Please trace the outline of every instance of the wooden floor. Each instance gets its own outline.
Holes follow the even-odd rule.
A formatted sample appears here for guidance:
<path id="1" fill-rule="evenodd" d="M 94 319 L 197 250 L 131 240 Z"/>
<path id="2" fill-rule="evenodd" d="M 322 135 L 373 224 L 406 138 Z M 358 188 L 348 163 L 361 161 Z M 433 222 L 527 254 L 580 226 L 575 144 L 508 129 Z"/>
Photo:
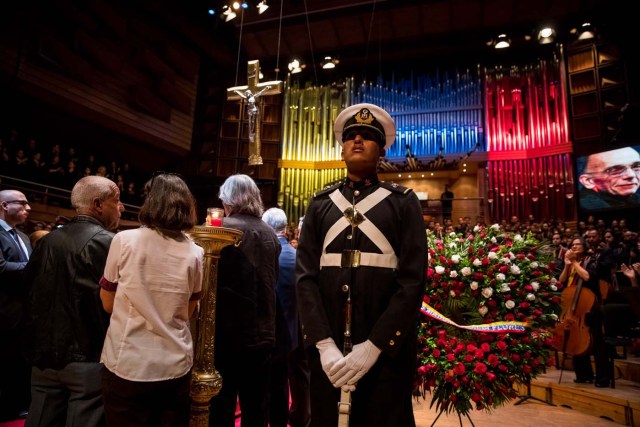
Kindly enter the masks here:
<path id="1" fill-rule="evenodd" d="M 526 427 L 553 426 L 579 427 L 602 426 L 617 426 L 624 425 L 640 427 L 640 379 L 637 374 L 640 370 L 640 358 L 631 357 L 626 360 L 616 360 L 616 388 L 598 388 L 591 384 L 575 384 L 572 380 L 576 377 L 572 371 L 564 371 L 560 382 L 561 372 L 551 367 L 546 373 L 539 376 L 532 382 L 531 396 L 537 398 L 524 400 L 521 404 L 515 406 L 516 400 L 505 406 L 491 412 L 477 411 L 470 414 L 471 421 L 465 418 L 459 420 L 457 414 L 441 415 L 434 427 L 465 426 L 487 427 L 496 425 Z M 436 411 L 429 408 L 431 395 L 427 395 L 425 400 L 421 399 L 414 401 L 414 411 L 417 427 L 428 427 L 432 425 L 437 416 Z M 527 394 L 526 387 L 521 387 L 521 394 Z M 553 406 L 544 402 L 551 402 Z"/>

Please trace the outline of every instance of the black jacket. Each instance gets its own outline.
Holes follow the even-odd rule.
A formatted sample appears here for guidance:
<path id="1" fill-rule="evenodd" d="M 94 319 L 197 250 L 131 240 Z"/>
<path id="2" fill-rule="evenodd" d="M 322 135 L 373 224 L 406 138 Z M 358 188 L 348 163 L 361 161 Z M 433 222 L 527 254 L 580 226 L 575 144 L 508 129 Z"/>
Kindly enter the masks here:
<path id="1" fill-rule="evenodd" d="M 23 278 L 23 271 L 27 263 L 20 260 L 17 244 L 11 235 L 0 226 L 0 330 L 6 330 L 15 328 L 20 321 L 25 293 Z M 27 235 L 18 230 L 17 234 L 24 243 L 30 254 L 31 248 Z"/>
<path id="2" fill-rule="evenodd" d="M 50 233 L 36 248 L 25 271 L 26 281 L 31 287 L 27 307 L 27 348 L 33 365 L 42 368 L 60 369 L 70 362 L 99 362 L 110 317 L 103 309 L 99 294 L 99 280 L 103 274 L 107 256 L 114 234 L 106 230 L 98 220 L 87 216 L 77 216 L 66 225 Z"/>
<path id="3" fill-rule="evenodd" d="M 281 249 L 275 233 L 264 221 L 257 217 L 240 214 L 234 214 L 223 219 L 223 226 L 243 231 L 242 239 L 239 246 L 227 246 L 221 252 L 219 264 L 217 293 L 215 350 L 217 354 L 222 351 L 230 352 L 273 348 L 275 344 L 276 286 L 278 274 L 278 259 Z"/>

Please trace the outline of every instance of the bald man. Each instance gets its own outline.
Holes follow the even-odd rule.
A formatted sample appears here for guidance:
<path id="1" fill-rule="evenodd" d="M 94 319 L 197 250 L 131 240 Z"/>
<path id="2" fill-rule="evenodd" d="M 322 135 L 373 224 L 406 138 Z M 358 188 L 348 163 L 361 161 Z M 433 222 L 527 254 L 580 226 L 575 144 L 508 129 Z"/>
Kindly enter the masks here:
<path id="1" fill-rule="evenodd" d="M 38 245 L 25 271 L 25 279 L 31 290 L 28 301 L 27 320 L 27 347 L 31 360 L 31 403 L 25 427 L 52 425 L 61 425 L 91 427 L 104 425 L 100 356 L 109 322 L 109 315 L 104 311 L 99 295 L 99 281 L 104 271 L 108 252 L 123 209 L 117 184 L 105 177 L 87 176 L 76 182 L 71 194 L 71 202 L 77 214 L 70 222 L 48 234 Z"/>
<path id="2" fill-rule="evenodd" d="M 25 223 L 29 215 L 31 208 L 25 195 L 17 190 L 0 190 L 0 346 L 2 350 L 0 354 L 0 422 L 21 418 L 25 415 L 29 404 L 29 371 L 28 366 L 22 354 L 20 339 L 22 332 L 20 323 L 24 305 L 25 289 L 23 278 L 23 272 L 31 253 L 31 248 L 28 236 L 15 227 Z"/>
<path id="3" fill-rule="evenodd" d="M 638 192 L 640 185 L 640 155 L 632 146 L 593 154 L 588 157 L 584 170 L 580 175 L 579 180 L 583 187 L 580 191 L 580 204 L 583 209 L 621 208 L 634 207 L 640 206 L 640 196 Z"/>

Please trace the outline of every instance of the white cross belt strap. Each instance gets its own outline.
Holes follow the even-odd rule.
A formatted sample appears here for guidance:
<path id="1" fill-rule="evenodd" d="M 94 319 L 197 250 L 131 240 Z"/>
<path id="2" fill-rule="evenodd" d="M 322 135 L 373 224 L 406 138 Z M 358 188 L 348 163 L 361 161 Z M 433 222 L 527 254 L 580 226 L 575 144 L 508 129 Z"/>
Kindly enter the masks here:
<path id="1" fill-rule="evenodd" d="M 397 257 L 392 247 L 384 234 L 366 217 L 365 213 L 375 206 L 392 193 L 384 188 L 380 188 L 354 206 L 364 216 L 365 220 L 358 226 L 367 237 L 380 249 L 381 253 L 370 253 L 364 252 L 360 253 L 360 260 L 359 265 L 364 266 L 378 267 L 396 269 L 398 262 Z M 341 267 L 342 253 L 327 253 L 326 249 L 331 242 L 346 228 L 350 226 L 348 221 L 343 215 L 329 230 L 326 235 L 323 244 L 323 250 L 320 261 L 320 267 Z M 342 213 L 352 206 L 340 192 L 337 188 L 329 197 Z"/>

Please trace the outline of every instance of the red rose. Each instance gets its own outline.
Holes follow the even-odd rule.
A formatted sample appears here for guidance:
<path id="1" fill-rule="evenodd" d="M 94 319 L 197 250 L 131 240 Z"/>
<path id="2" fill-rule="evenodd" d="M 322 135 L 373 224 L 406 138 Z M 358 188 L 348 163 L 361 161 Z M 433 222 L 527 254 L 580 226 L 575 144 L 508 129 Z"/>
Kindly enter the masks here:
<path id="1" fill-rule="evenodd" d="M 453 369 L 457 376 L 462 376 L 466 371 L 464 364 L 460 363 L 457 363 Z"/>
<path id="2" fill-rule="evenodd" d="M 508 346 L 507 345 L 504 341 L 498 341 L 497 345 L 496 343 L 497 348 L 501 351 L 505 351 L 506 350 Z"/>
<path id="3" fill-rule="evenodd" d="M 486 373 L 488 368 L 487 367 L 484 363 L 480 362 L 477 362 L 474 368 L 474 372 L 478 374 L 482 374 Z"/>
<path id="4" fill-rule="evenodd" d="M 441 352 L 440 351 L 439 349 L 435 348 L 434 350 L 433 348 L 432 354 L 435 358 L 439 357 Z"/>
<path id="5" fill-rule="evenodd" d="M 497 366 L 499 362 L 499 357 L 494 354 L 489 354 L 488 358 L 487 359 L 488 363 L 493 367 L 495 367 Z"/>
<path id="6" fill-rule="evenodd" d="M 515 363 L 519 363 L 521 359 L 520 355 L 516 354 L 512 354 L 511 357 L 512 361 Z"/>
<path id="7" fill-rule="evenodd" d="M 482 398 L 480 394 L 478 393 L 474 393 L 471 395 L 471 399 L 475 402 L 480 402 Z"/>
<path id="8" fill-rule="evenodd" d="M 523 368 L 523 372 L 526 374 L 530 374 L 532 371 L 532 367 L 529 365 L 524 365 Z"/>
<path id="9" fill-rule="evenodd" d="M 517 259 L 522 260 L 526 257 L 525 256 L 524 254 L 517 254 L 516 257 Z"/>
<path id="10" fill-rule="evenodd" d="M 490 351 L 490 347 L 488 343 L 484 342 L 483 342 L 480 347 L 484 352 L 488 352 Z"/>
<path id="11" fill-rule="evenodd" d="M 446 358 L 448 362 L 452 362 L 456 360 L 456 359 L 455 355 L 450 353 L 449 355 L 448 353 Z"/>
<path id="12" fill-rule="evenodd" d="M 475 358 L 478 359 L 483 359 L 484 357 L 484 353 L 481 349 L 477 349 L 475 352 Z"/>

